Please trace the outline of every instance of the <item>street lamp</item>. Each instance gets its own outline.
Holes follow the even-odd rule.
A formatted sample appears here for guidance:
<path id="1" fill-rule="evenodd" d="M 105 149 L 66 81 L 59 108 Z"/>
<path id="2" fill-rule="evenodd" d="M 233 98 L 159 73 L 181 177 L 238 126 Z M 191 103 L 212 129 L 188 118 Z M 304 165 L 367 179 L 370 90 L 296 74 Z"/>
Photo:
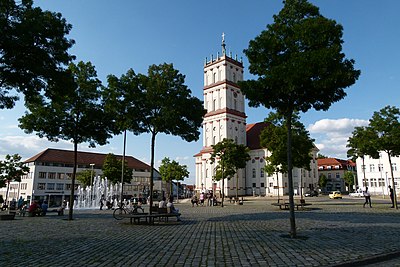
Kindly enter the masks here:
<path id="1" fill-rule="evenodd" d="M 91 195 L 90 198 L 93 199 L 93 179 L 94 165 L 96 164 L 92 163 L 90 164 L 91 168 L 91 174 L 90 187 L 90 191 Z"/>

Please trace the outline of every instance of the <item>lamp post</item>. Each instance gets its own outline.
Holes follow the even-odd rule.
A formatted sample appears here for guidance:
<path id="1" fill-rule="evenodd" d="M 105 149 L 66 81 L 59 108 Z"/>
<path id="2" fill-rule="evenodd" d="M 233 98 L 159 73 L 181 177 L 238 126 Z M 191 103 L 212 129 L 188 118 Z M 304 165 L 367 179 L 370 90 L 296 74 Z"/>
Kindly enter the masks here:
<path id="1" fill-rule="evenodd" d="M 91 168 L 91 173 L 90 188 L 90 198 L 93 199 L 93 179 L 94 165 L 96 164 L 92 163 L 90 164 Z"/>

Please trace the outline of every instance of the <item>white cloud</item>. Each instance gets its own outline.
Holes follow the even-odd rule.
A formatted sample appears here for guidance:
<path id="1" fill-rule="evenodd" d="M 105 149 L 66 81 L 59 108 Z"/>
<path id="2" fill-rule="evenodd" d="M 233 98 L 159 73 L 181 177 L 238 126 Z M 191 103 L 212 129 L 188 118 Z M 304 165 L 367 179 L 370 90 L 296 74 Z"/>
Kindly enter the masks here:
<path id="1" fill-rule="evenodd" d="M 334 157 L 343 159 L 347 159 L 347 152 L 348 148 L 346 147 L 348 138 L 350 137 L 355 127 L 368 125 L 368 121 L 356 119 L 343 118 L 341 119 L 326 119 L 320 120 L 314 123 L 309 125 L 308 129 L 310 133 L 311 137 L 315 139 L 315 143 L 319 150 L 321 154 L 331 157 Z"/>
<path id="2" fill-rule="evenodd" d="M 0 148 L 0 158 L 4 158 L 4 155 L 9 154 L 18 154 L 23 158 L 21 159 L 26 159 L 33 156 L 42 151 L 50 147 L 56 147 L 62 149 L 72 149 L 72 143 L 62 140 L 56 143 L 54 142 L 49 142 L 48 140 L 34 135 L 30 136 L 24 135 L 26 136 L 21 136 L 15 135 L 17 136 L 8 136 L 0 137 L 0 143 L 2 144 Z"/>

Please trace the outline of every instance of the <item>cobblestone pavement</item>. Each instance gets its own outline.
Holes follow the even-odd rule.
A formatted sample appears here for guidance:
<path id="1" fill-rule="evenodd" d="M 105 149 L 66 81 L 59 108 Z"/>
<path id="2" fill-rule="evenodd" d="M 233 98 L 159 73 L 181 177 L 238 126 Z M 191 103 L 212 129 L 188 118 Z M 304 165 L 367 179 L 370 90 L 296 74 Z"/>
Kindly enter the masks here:
<path id="1" fill-rule="evenodd" d="M 290 227 L 289 213 L 271 205 L 274 201 L 270 198 L 254 198 L 246 200 L 243 205 L 234 205 L 227 201 L 225 207 L 193 207 L 188 203 L 175 204 L 183 214 L 181 224 L 171 218 L 169 223 L 154 225 L 131 225 L 127 219 L 119 221 L 112 218 L 112 211 L 102 210 L 74 210 L 74 221 L 69 221 L 52 213 L 45 217 L 18 217 L 13 221 L 0 221 L 0 266 L 364 266 L 368 264 L 382 264 L 374 266 L 400 266 L 400 210 L 390 209 L 387 200 L 373 200 L 373 208 L 362 208 L 363 199 L 328 200 L 326 196 L 306 199 L 313 204 L 303 211 L 295 211 L 298 239 L 287 238 Z"/>

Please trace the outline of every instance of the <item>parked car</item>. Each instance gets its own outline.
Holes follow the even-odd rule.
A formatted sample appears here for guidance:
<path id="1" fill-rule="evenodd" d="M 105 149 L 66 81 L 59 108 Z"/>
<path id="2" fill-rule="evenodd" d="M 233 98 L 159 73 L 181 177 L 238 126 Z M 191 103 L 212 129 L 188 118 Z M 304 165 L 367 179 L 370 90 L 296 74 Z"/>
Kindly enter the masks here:
<path id="1" fill-rule="evenodd" d="M 334 191 L 330 193 L 329 196 L 330 199 L 342 199 L 342 195 L 340 191 Z"/>
<path id="2" fill-rule="evenodd" d="M 309 191 L 304 194 L 305 197 L 315 197 L 313 196 L 317 197 L 319 195 L 318 191 L 314 190 L 310 191 Z"/>
<path id="3" fill-rule="evenodd" d="M 363 197 L 364 195 L 362 190 L 360 189 L 359 189 L 354 192 L 349 194 L 350 197 Z"/>

